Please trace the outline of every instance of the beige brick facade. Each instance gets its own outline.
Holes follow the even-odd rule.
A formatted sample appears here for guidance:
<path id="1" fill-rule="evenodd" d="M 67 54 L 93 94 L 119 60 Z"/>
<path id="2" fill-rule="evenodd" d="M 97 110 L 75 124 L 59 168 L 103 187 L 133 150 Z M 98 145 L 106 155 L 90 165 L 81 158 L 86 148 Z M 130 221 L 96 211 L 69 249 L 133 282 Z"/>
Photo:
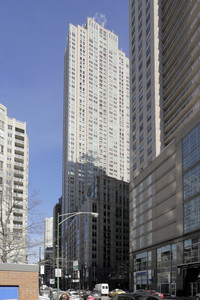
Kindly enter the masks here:
<path id="1" fill-rule="evenodd" d="M 18 286 L 19 288 L 19 300 L 25 300 L 29 299 L 34 300 L 38 300 L 39 298 L 39 279 L 38 266 L 36 265 L 28 265 L 6 264 L 1 264 L 0 267 L 0 286 Z"/>

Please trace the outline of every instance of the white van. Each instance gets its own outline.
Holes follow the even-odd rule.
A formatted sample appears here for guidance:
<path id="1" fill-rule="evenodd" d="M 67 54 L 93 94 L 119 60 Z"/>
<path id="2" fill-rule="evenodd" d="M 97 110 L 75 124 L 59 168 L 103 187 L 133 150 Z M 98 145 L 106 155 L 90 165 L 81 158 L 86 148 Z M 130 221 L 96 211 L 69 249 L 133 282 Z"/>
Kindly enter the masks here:
<path id="1" fill-rule="evenodd" d="M 96 290 L 100 292 L 102 296 L 108 296 L 109 294 L 109 287 L 107 283 L 98 283 L 100 284 L 96 284 L 94 290 Z"/>

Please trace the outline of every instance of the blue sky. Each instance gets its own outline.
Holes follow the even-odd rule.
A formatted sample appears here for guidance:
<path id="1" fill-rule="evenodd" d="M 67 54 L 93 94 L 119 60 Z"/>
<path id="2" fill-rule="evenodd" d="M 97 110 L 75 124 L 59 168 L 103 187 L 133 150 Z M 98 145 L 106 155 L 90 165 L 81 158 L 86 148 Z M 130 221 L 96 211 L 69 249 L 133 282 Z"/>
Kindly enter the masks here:
<path id="1" fill-rule="evenodd" d="M 38 197 L 41 201 L 41 209 L 45 217 L 51 217 L 53 213 L 53 208 L 62 192 L 62 140 L 63 100 L 63 60 L 67 37 L 69 23 L 76 25 L 86 23 L 87 17 L 103 14 L 106 19 L 105 29 L 113 30 L 119 37 L 119 46 L 128 55 L 129 42 L 128 23 L 128 0 L 0 0 L 0 102 L 7 106 L 8 116 L 27 123 L 27 131 L 30 145 L 29 172 L 30 194 L 34 191 L 38 191 Z"/>

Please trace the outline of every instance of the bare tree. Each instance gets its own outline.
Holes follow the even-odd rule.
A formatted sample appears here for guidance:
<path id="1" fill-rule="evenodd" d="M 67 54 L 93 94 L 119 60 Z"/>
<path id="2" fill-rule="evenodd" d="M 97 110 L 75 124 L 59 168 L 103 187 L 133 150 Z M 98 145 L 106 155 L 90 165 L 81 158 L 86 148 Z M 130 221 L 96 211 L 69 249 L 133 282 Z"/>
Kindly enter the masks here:
<path id="1" fill-rule="evenodd" d="M 31 240 L 31 235 L 41 231 L 42 226 L 42 222 L 40 216 L 38 208 L 40 203 L 36 198 L 37 194 L 33 193 L 28 199 L 28 189 L 23 189 L 24 182 L 19 180 L 16 181 L 16 174 L 15 177 L 11 175 L 9 180 L 7 176 L 4 177 L 6 181 L 2 184 L 0 184 L 0 256 L 1 262 L 5 263 L 10 262 L 18 262 L 27 263 L 27 248 L 32 247 L 39 243 L 35 239 Z M 30 237 L 27 238 L 28 232 Z"/>

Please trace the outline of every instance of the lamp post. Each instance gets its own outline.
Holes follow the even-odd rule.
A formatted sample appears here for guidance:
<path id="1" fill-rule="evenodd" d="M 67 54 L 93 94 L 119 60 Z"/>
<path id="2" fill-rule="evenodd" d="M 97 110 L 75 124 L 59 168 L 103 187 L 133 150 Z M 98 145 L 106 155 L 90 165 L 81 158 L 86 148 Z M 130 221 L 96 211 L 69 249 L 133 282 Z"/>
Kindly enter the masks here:
<path id="1" fill-rule="evenodd" d="M 84 214 L 91 215 L 96 218 L 98 217 L 98 213 L 92 212 L 74 212 L 70 213 L 60 214 L 58 212 L 57 219 L 57 271 L 59 268 L 59 226 L 67 220 L 76 216 Z M 57 300 L 59 300 L 59 274 L 57 274 Z M 64 217 L 62 216 L 68 216 L 61 221 L 60 222 L 60 217 Z M 80 278 L 79 279 L 80 281 Z"/>

